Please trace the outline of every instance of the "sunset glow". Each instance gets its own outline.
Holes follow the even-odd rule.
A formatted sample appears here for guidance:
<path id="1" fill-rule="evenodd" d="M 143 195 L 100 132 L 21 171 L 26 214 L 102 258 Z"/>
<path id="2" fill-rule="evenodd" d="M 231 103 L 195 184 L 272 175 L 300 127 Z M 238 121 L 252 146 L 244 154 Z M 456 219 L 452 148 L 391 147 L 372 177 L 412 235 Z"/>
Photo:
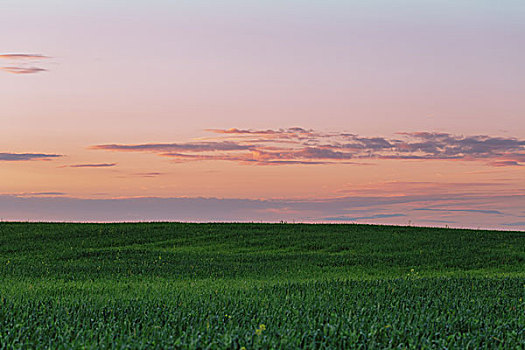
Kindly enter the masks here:
<path id="1" fill-rule="evenodd" d="M 409 1 L 393 3 L 385 0 L 362 1 L 162 1 L 83 1 L 6 0 L 0 4 L 0 25 L 3 33 L 0 52 L 0 220 L 117 221 L 247 221 L 348 222 L 525 230 L 525 4 L 521 1 Z"/>

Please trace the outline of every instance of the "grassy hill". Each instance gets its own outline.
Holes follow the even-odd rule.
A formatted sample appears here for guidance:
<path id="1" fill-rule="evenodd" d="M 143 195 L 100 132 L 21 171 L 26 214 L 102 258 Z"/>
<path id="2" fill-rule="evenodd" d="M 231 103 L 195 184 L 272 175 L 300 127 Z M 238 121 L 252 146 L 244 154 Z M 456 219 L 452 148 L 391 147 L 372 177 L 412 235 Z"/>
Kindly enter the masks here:
<path id="1" fill-rule="evenodd" d="M 360 225 L 146 223 L 142 224 L 54 224 L 0 223 L 0 344 L 7 347 L 24 348 L 46 347 L 53 348 L 234 348 L 375 348 L 422 347 L 519 348 L 525 341 L 525 233 L 409 227 Z"/>

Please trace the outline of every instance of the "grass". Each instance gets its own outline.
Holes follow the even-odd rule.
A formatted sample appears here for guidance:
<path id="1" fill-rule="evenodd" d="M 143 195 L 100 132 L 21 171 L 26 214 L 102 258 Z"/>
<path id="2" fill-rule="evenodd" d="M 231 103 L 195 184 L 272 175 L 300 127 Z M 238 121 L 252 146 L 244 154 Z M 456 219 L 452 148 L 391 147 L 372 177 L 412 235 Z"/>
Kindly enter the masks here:
<path id="1" fill-rule="evenodd" d="M 143 223 L 139 224 L 54 224 L 0 223 L 0 348 L 111 348 L 190 348 L 248 348 L 482 348 L 523 349 L 525 336 L 525 232 L 513 232 L 361 225 Z"/>

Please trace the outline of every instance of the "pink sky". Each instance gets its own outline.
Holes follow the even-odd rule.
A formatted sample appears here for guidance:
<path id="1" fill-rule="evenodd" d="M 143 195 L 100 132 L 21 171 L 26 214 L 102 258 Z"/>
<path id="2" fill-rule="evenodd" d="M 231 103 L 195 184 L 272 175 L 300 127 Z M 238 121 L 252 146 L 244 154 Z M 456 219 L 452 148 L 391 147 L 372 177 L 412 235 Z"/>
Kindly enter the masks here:
<path id="1" fill-rule="evenodd" d="M 0 4 L 0 211 L 0 220 L 77 220 L 86 221 L 159 220 L 319 221 L 362 222 L 513 229 L 525 230 L 525 55 L 525 4 L 520 1 L 397 1 L 373 0 L 365 2 L 341 1 L 178 1 L 66 1 L 6 0 Z M 187 204 L 202 197 L 205 204 Z"/>

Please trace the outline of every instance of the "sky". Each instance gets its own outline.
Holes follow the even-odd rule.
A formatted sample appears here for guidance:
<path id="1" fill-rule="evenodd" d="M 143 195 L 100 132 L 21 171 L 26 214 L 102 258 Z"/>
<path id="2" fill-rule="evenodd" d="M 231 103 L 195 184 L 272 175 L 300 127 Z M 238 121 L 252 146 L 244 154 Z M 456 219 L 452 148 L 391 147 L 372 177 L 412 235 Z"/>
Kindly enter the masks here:
<path id="1" fill-rule="evenodd" d="M 518 0 L 424 0 L 344 0 L 215 1 L 121 0 L 2 0 L 0 4 L 0 220 L 49 221 L 231 221 L 364 223 L 525 230 L 525 14 L 525 2 Z"/>

